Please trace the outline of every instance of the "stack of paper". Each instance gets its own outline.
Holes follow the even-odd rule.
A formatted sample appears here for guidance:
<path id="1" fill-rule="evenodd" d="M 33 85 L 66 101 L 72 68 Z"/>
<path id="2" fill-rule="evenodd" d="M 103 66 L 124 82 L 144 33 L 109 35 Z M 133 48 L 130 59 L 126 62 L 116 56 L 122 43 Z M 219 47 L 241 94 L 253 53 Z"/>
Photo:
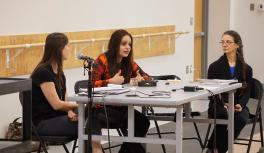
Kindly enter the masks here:
<path id="1" fill-rule="evenodd" d="M 108 86 L 106 87 L 97 87 L 93 89 L 93 93 L 96 94 L 101 94 L 105 93 L 112 94 L 119 94 L 130 91 L 128 88 L 124 88 L 122 85 L 108 84 Z M 79 91 L 82 92 L 87 92 L 87 88 L 80 88 Z"/>
<path id="2" fill-rule="evenodd" d="M 233 80 L 235 79 L 230 80 L 216 79 L 198 79 L 197 82 L 204 85 L 229 85 L 227 84 L 238 82 L 238 80 Z"/>

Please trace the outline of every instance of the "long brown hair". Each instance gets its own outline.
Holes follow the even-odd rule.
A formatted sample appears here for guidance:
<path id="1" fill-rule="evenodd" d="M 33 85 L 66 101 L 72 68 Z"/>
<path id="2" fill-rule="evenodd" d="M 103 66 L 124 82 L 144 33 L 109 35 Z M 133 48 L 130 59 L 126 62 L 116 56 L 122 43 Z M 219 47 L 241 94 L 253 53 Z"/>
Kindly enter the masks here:
<path id="1" fill-rule="evenodd" d="M 68 39 L 66 35 L 62 33 L 50 33 L 46 38 L 44 50 L 44 54 L 41 60 L 36 67 L 33 72 L 32 75 L 37 71 L 42 68 L 52 63 L 52 62 L 56 62 L 58 66 L 58 70 L 57 76 L 61 84 L 63 83 L 62 79 L 63 71 L 63 58 L 62 51 L 67 44 L 68 44 Z"/>
<path id="2" fill-rule="evenodd" d="M 243 50 L 243 45 L 242 40 L 239 34 L 238 33 L 238 32 L 231 30 L 227 30 L 229 31 L 226 31 L 222 34 L 224 35 L 228 35 L 232 37 L 233 37 L 234 41 L 234 43 L 235 43 L 239 46 L 236 51 L 236 54 L 238 59 L 242 64 L 242 89 L 245 89 L 247 87 L 246 80 L 246 63 L 244 59 Z"/>
<path id="3" fill-rule="evenodd" d="M 125 80 L 125 82 L 128 81 L 130 76 L 129 72 L 131 72 L 132 66 L 131 68 L 131 64 L 133 60 L 133 39 L 131 34 L 125 30 L 121 29 L 120 30 L 116 30 L 111 36 L 108 46 L 108 51 L 106 52 L 106 56 L 109 64 L 109 68 L 111 77 L 115 75 L 118 71 L 120 68 L 122 71 L 122 75 L 124 76 Z M 121 63 L 117 63 L 118 53 L 119 55 L 120 46 L 122 39 L 125 36 L 129 36 L 131 40 L 131 46 L 130 44 L 131 50 L 128 56 L 123 58 L 122 59 Z"/>

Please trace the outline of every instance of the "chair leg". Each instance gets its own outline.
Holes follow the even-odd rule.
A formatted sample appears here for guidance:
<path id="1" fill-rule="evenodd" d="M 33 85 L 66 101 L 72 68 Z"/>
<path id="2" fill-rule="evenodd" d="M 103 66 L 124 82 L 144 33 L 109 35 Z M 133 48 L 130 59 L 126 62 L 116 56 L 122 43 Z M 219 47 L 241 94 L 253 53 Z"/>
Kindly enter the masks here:
<path id="1" fill-rule="evenodd" d="M 257 122 L 257 119 L 255 119 L 253 125 L 252 124 L 252 129 L 250 135 L 249 141 L 247 149 L 247 153 L 251 152 L 250 151 L 251 146 L 253 137 L 255 131 L 255 127 Z"/>
<path id="2" fill-rule="evenodd" d="M 102 152 L 105 153 L 104 149 L 101 145 Z"/>
<path id="3" fill-rule="evenodd" d="M 48 153 L 46 145 L 44 141 L 40 140 L 39 148 L 38 149 L 38 153 L 42 152 L 41 151 L 41 147 L 45 153 Z"/>
<path id="4" fill-rule="evenodd" d="M 161 140 L 162 137 L 161 136 L 160 130 L 158 125 L 157 120 L 154 120 L 154 121 L 158 135 L 158 136 Z M 164 144 L 161 144 L 163 152 L 164 153 L 166 153 L 166 149 Z"/>
<path id="5" fill-rule="evenodd" d="M 119 128 L 115 129 L 117 130 L 119 136 L 123 136 L 122 133 Z"/>
<path id="6" fill-rule="evenodd" d="M 198 138 L 199 143 L 202 149 L 203 147 L 203 145 L 200 134 L 196 123 L 193 123 L 195 128 L 196 133 Z"/>
<path id="7" fill-rule="evenodd" d="M 159 127 L 156 119 L 154 119 L 154 121 L 158 135 L 158 136 L 161 140 L 161 137 L 162 139 Z M 163 152 L 164 153 L 166 153 L 166 149 L 164 144 L 161 144 Z M 150 108 L 152 115 L 156 115 L 154 113 L 154 110 L 151 106 Z"/>
<path id="8" fill-rule="evenodd" d="M 75 153 L 76 143 L 77 145 L 77 140 L 78 139 L 74 140 L 73 148 L 72 149 L 72 153 Z"/>
<path id="9" fill-rule="evenodd" d="M 206 135 L 203 146 L 202 148 L 204 148 L 202 149 L 206 148 L 206 146 L 209 140 L 208 140 L 211 128 L 211 126 L 213 125 L 209 124 L 207 130 Z"/>
<path id="10" fill-rule="evenodd" d="M 261 144 L 262 148 L 264 146 L 263 142 L 264 144 L 263 140 L 264 142 L 263 135 L 263 128 L 262 119 L 262 115 L 261 111 L 262 111 L 260 107 L 259 121 L 260 120 L 259 122 L 260 128 Z"/>
<path id="11" fill-rule="evenodd" d="M 70 153 L 66 145 L 65 144 L 64 142 L 63 145 L 62 143 L 64 150 L 65 148 L 66 153 Z"/>
<path id="12" fill-rule="evenodd" d="M 37 153 L 40 153 L 41 151 L 41 146 L 42 148 L 41 144 L 40 142 Z"/>
<path id="13" fill-rule="evenodd" d="M 33 123 L 32 125 L 32 132 L 34 132 L 36 136 L 40 143 L 38 151 L 38 153 L 41 152 L 41 147 L 45 153 L 48 153 L 45 142 L 44 141 L 40 136 L 37 131 L 37 129 Z"/>

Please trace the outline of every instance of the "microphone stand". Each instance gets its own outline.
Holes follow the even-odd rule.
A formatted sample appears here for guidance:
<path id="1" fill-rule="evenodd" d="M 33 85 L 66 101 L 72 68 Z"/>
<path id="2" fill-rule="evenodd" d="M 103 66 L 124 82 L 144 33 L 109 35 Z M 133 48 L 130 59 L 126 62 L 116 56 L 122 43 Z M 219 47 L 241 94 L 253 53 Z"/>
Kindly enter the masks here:
<path id="1" fill-rule="evenodd" d="M 87 89 L 88 95 L 87 93 L 88 98 L 88 102 L 87 100 L 88 105 L 85 109 L 85 113 L 86 111 L 88 116 L 85 122 L 86 122 L 84 127 L 88 129 L 84 131 L 87 131 L 88 135 L 88 145 L 89 146 L 85 147 L 85 151 L 87 148 L 87 151 L 85 152 L 92 153 L 92 142 L 91 144 L 92 138 L 92 125 L 91 127 L 92 119 L 92 106 L 93 100 L 92 93 L 93 83 L 92 76 L 92 72 L 93 62 L 95 61 L 90 60 L 86 59 L 88 60 L 84 60 L 83 66 L 84 68 L 84 74 L 85 76 L 85 71 L 89 72 L 88 73 L 88 82 Z M 88 123 L 88 127 L 87 125 Z"/>

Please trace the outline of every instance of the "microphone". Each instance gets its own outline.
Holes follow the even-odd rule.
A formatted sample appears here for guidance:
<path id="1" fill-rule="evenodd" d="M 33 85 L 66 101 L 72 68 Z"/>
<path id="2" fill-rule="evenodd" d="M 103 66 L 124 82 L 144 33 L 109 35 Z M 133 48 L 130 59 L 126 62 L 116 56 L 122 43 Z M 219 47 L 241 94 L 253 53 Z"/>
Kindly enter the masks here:
<path id="1" fill-rule="evenodd" d="M 82 60 L 90 61 L 94 61 L 94 59 L 90 57 L 86 56 L 82 54 L 78 54 L 77 57 L 77 59 Z"/>

